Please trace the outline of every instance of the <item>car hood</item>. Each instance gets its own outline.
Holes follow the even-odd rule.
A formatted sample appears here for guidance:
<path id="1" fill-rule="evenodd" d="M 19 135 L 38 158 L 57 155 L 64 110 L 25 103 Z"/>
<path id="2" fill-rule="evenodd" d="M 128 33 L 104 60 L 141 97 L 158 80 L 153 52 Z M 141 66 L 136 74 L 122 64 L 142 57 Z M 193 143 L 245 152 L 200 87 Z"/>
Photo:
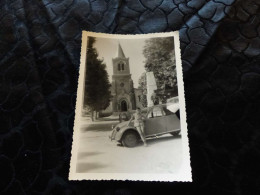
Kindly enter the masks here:
<path id="1" fill-rule="evenodd" d="M 128 126 L 129 121 L 125 121 L 123 122 L 122 122 L 116 125 L 115 128 L 118 127 L 121 129 L 122 128 Z M 131 122 L 129 126 L 131 126 L 132 122 Z"/>

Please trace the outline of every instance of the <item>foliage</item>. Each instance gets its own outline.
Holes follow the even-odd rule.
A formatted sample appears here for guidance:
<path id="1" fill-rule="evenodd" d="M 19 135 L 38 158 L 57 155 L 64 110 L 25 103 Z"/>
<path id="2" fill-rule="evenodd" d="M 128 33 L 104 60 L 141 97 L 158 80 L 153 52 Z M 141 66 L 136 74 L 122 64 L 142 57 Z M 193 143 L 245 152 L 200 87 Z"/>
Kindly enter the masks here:
<path id="1" fill-rule="evenodd" d="M 145 42 L 143 53 L 146 60 L 145 61 L 145 68 L 147 72 L 153 71 L 157 85 L 158 91 L 162 91 L 164 92 L 169 89 L 175 93 L 167 93 L 162 96 L 160 96 L 160 98 L 162 102 L 166 102 L 166 99 L 169 98 L 174 95 L 177 95 L 177 83 L 176 66 L 175 57 L 174 42 L 174 38 L 172 37 L 165 37 L 161 38 L 155 38 L 147 39 Z M 146 85 L 140 85 L 145 93 L 146 90 Z"/>
<path id="2" fill-rule="evenodd" d="M 88 40 L 87 56 L 86 60 L 85 91 L 84 100 L 84 104 L 93 114 L 93 111 L 99 112 L 100 111 L 107 108 L 109 106 L 111 97 L 110 86 L 107 70 L 106 72 L 106 64 L 103 63 L 103 60 L 98 59 L 98 54 L 96 49 L 94 46 L 95 41 L 96 41 L 94 37 L 89 37 Z"/>

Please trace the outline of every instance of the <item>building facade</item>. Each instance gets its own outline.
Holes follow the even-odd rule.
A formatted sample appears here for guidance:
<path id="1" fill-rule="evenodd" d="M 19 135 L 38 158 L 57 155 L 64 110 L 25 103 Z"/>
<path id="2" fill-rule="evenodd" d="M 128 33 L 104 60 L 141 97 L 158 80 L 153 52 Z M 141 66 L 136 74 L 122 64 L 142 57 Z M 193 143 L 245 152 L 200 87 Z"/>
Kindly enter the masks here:
<path id="1" fill-rule="evenodd" d="M 142 106 L 140 100 L 142 92 L 142 91 L 143 90 L 134 88 L 133 79 L 132 81 L 130 70 L 129 62 L 129 58 L 126 57 L 120 44 L 118 44 L 118 49 L 117 54 L 115 58 L 112 58 L 113 70 L 112 80 L 111 87 L 111 93 L 112 97 L 110 105 L 106 110 L 102 111 L 102 113 L 110 114 L 115 113 L 126 112 L 134 110 L 138 107 L 142 108 Z"/>

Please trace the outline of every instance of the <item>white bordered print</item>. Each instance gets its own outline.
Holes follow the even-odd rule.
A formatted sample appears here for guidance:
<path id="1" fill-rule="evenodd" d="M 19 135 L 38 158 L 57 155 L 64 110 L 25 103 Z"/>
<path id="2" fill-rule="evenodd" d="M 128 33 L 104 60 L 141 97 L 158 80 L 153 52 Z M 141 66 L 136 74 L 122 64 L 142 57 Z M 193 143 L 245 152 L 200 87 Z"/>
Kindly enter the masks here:
<path id="1" fill-rule="evenodd" d="M 69 180 L 117 180 L 150 181 L 183 181 L 188 182 L 192 181 L 188 138 L 187 133 L 185 102 L 180 49 L 179 32 L 160 33 L 136 35 L 123 35 L 96 33 L 83 31 L 82 36 L 81 58 L 75 114 L 74 128 Z"/>

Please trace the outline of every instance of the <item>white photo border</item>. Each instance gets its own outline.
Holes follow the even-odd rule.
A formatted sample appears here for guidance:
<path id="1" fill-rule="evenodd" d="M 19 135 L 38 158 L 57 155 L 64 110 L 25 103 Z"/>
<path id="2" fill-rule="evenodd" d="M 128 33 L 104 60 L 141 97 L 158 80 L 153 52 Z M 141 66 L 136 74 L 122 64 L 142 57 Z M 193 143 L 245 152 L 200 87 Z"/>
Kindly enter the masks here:
<path id="1" fill-rule="evenodd" d="M 78 84 L 76 105 L 75 114 L 74 126 L 73 131 L 73 140 L 72 145 L 70 167 L 69 176 L 69 180 L 118 180 L 147 181 L 156 181 L 171 182 L 175 181 L 180 182 L 192 182 L 192 172 L 190 162 L 190 155 L 188 135 L 186 119 L 185 93 L 184 88 L 180 46 L 179 31 L 160 33 L 141 34 L 131 35 L 112 34 L 98 33 L 86 31 L 82 31 L 82 40 L 81 51 L 80 64 Z M 161 174 L 125 173 L 76 173 L 77 153 L 79 148 L 80 120 L 82 112 L 83 105 L 84 93 L 83 94 L 85 76 L 87 45 L 87 39 L 89 36 L 94 37 L 105 38 L 128 39 L 152 38 L 165 37 L 174 37 L 175 53 L 177 76 L 178 93 L 179 99 L 180 109 L 182 144 L 183 155 L 182 156 L 182 164 L 178 173 L 179 174 Z"/>

